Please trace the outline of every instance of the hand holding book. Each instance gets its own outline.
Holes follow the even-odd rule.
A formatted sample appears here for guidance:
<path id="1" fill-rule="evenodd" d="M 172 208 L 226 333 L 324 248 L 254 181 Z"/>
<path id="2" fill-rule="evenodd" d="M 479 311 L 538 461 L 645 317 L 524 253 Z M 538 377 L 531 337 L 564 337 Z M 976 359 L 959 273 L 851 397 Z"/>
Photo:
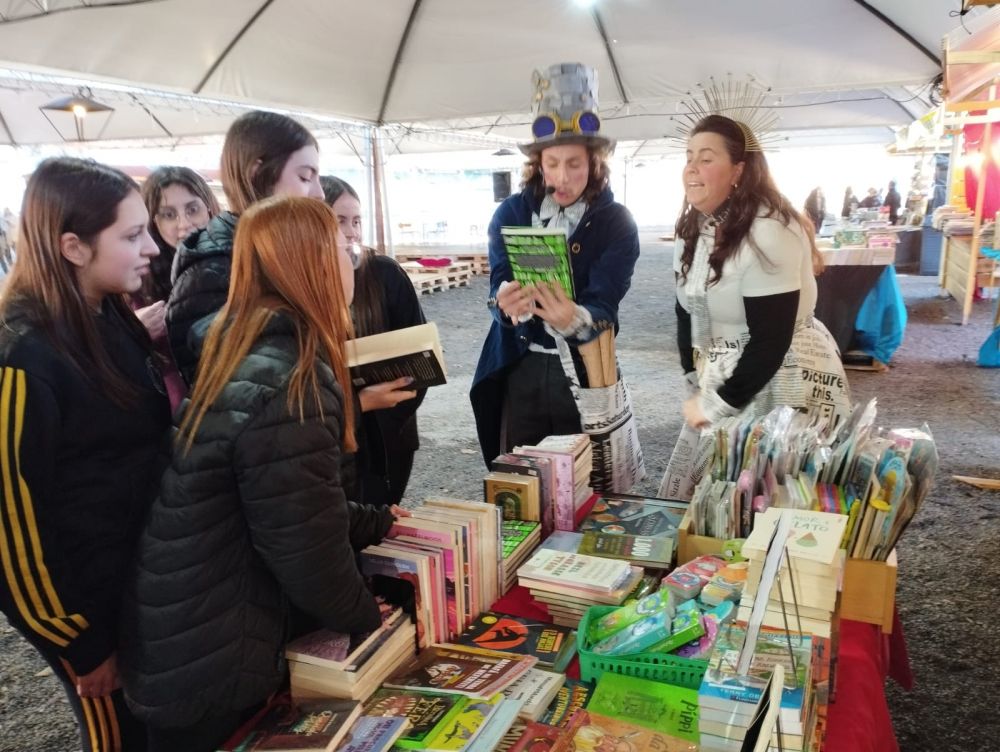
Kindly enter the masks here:
<path id="1" fill-rule="evenodd" d="M 417 396 L 417 390 L 407 389 L 414 381 L 413 377 L 405 376 L 394 380 L 380 383 L 361 389 L 358 394 L 361 406 L 362 412 L 392 408 L 402 402 L 412 399 Z"/>
<path id="2" fill-rule="evenodd" d="M 577 305 L 567 295 L 560 282 L 554 280 L 549 282 L 539 282 L 529 288 L 532 293 L 533 300 L 536 305 L 535 313 L 559 332 L 568 329 L 573 322 L 576 315 Z"/>

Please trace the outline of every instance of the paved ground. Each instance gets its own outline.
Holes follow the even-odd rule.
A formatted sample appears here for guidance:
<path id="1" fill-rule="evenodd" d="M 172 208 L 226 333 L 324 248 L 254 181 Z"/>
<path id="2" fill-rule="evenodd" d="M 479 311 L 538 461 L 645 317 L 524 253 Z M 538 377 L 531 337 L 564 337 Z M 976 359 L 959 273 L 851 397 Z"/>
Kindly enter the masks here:
<path id="1" fill-rule="evenodd" d="M 939 301 L 933 278 L 900 277 L 910 317 L 906 338 L 887 374 L 850 373 L 856 400 L 877 396 L 882 426 L 912 426 L 927 422 L 938 441 L 942 467 L 936 491 L 899 546 L 900 574 L 898 601 L 918 686 L 909 694 L 889 685 L 889 702 L 903 752 L 981 752 L 998 749 L 999 730 L 994 703 L 1000 659 L 1000 628 L 994 614 L 1000 591 L 996 571 L 999 494 L 978 491 L 949 480 L 952 474 L 1000 476 L 1000 371 L 975 368 L 975 355 L 989 330 L 990 303 L 978 303 L 972 324 L 958 327 L 958 308 L 954 301 Z M 488 320 L 485 279 L 479 278 L 469 287 L 423 297 L 427 317 L 439 324 L 449 369 L 449 385 L 431 390 L 420 412 L 421 447 L 410 488 L 413 498 L 444 494 L 474 498 L 481 493 L 482 466 L 467 394 Z M 669 249 L 652 238 L 645 242 L 632 289 L 621 310 L 622 330 L 618 343 L 622 367 L 631 384 L 649 476 L 638 491 L 654 493 L 678 431 L 681 383 L 674 339 L 673 288 Z M 0 752 L 60 752 L 79 749 L 71 718 L 55 679 L 35 676 L 45 665 L 0 619 Z"/>

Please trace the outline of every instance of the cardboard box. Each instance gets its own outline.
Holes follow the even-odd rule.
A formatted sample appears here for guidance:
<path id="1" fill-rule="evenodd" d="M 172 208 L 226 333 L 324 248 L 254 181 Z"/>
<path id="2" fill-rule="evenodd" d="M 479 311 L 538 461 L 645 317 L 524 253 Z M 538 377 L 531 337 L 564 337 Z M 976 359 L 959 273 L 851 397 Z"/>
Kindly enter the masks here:
<path id="1" fill-rule="evenodd" d="M 892 631 L 898 566 L 896 551 L 894 549 L 886 562 L 856 559 L 846 559 L 840 602 L 840 614 L 842 618 L 878 625 L 886 635 Z M 696 535 L 690 532 L 692 523 L 690 513 L 686 513 L 678 529 L 677 561 L 679 565 L 703 555 L 720 555 L 723 541 L 715 538 Z"/>

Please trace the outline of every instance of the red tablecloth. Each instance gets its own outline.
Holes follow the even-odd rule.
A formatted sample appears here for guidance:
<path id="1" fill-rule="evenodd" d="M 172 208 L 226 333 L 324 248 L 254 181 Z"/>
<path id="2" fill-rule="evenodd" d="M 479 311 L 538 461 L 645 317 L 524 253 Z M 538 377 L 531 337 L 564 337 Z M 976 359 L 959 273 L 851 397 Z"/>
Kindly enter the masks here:
<path id="1" fill-rule="evenodd" d="M 878 626 L 842 619 L 838 657 L 836 698 L 829 708 L 825 752 L 899 752 L 884 692 L 886 678 L 891 677 L 907 690 L 913 683 L 901 623 L 896 615 L 892 635 L 884 635 Z M 493 610 L 528 618 L 549 621 L 548 613 L 533 599 L 525 588 L 516 586 L 493 605 Z M 575 659 L 566 670 L 570 678 L 579 678 L 579 661 Z"/>

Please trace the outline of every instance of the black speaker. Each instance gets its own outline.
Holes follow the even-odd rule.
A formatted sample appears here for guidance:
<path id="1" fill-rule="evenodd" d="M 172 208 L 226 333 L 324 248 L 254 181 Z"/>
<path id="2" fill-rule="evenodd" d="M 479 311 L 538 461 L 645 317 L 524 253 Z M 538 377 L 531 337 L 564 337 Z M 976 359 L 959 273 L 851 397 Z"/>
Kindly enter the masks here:
<path id="1" fill-rule="evenodd" d="M 495 202 L 500 202 L 509 197 L 511 194 L 512 176 L 508 170 L 503 172 L 492 172 L 493 184 L 493 197 Z"/>

